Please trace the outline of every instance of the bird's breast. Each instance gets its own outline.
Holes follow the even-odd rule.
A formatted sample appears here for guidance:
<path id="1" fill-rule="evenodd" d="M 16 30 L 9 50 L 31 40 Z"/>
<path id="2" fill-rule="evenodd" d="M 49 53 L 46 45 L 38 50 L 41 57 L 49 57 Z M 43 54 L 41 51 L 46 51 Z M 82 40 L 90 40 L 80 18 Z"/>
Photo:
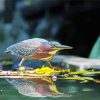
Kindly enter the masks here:
<path id="1" fill-rule="evenodd" d="M 46 51 L 37 51 L 39 52 L 34 52 L 30 57 L 29 55 L 28 59 L 32 59 L 35 60 L 33 59 L 38 60 L 51 60 L 53 58 L 57 51 L 48 52 Z"/>
<path id="2" fill-rule="evenodd" d="M 36 52 L 32 54 L 32 58 L 35 59 L 37 59 L 42 60 L 47 58 L 51 56 L 52 55 L 48 52 L 44 52 L 40 51 L 42 52 Z"/>

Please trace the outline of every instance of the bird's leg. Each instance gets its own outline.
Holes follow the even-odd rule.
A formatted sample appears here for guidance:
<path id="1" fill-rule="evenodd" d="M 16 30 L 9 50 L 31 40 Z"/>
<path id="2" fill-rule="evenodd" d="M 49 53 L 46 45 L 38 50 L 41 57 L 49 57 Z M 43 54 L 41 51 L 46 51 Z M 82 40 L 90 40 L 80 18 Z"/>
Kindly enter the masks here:
<path id="1" fill-rule="evenodd" d="M 25 58 L 22 58 L 21 62 L 19 63 L 19 67 L 22 67 L 22 64 L 25 60 Z"/>
<path id="2" fill-rule="evenodd" d="M 47 62 L 50 67 L 52 68 L 52 66 L 49 60 Z"/>
<path id="3" fill-rule="evenodd" d="M 26 70 L 24 66 L 22 66 L 22 64 L 25 60 L 25 58 L 22 58 L 21 62 L 19 64 L 19 69 L 18 67 L 19 73 L 23 78 L 23 75 L 25 75 L 25 72 Z"/>

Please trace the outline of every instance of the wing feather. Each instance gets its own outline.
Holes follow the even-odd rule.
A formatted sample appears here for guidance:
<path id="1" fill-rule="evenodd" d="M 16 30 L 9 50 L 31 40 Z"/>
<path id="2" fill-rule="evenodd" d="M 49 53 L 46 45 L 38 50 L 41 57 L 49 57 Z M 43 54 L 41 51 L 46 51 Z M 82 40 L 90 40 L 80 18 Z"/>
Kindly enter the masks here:
<path id="1" fill-rule="evenodd" d="M 11 51 L 12 51 L 14 55 L 20 56 L 24 57 L 22 56 L 29 56 L 33 54 L 33 52 L 35 52 L 39 46 L 43 44 L 44 43 L 48 43 L 48 41 L 44 39 L 38 38 L 33 38 L 35 39 L 30 39 L 22 41 L 16 44 L 9 47 Z"/>

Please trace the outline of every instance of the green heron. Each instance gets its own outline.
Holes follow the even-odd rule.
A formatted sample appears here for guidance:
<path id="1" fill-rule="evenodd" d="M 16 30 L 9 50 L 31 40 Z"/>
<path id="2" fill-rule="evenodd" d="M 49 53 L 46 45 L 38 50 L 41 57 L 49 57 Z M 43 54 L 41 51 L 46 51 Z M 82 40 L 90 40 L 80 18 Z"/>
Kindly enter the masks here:
<path id="1" fill-rule="evenodd" d="M 35 38 L 31 39 L 25 40 L 15 44 L 8 47 L 5 52 L 8 53 L 12 53 L 10 54 L 18 56 L 22 58 L 21 62 L 19 63 L 19 67 L 23 65 L 21 64 L 26 60 L 40 60 L 47 61 L 50 67 L 51 67 L 50 60 L 54 57 L 57 52 L 58 51 L 64 49 L 72 49 L 72 47 L 64 45 L 62 45 L 58 42 L 54 41 L 48 41 L 44 39 L 40 38 Z"/>

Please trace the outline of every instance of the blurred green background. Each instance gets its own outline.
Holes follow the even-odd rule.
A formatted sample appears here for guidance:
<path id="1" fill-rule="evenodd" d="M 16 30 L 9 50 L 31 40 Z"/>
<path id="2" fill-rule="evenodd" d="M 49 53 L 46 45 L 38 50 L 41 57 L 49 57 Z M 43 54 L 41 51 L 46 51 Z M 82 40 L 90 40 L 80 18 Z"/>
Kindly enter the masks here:
<path id="1" fill-rule="evenodd" d="M 90 0 L 64 0 L 0 0 L 0 56 L 5 56 L 4 51 L 8 46 L 23 40 L 36 37 L 45 38 L 49 40 L 54 40 L 58 41 L 63 44 L 72 46 L 75 48 L 69 52 L 63 51 L 59 52 L 62 54 L 68 54 L 80 56 L 85 57 L 89 57 L 89 55 L 95 42 L 99 35 L 100 31 L 99 27 L 100 19 L 100 14 L 99 16 L 100 8 L 100 2 L 97 0 L 94 1 Z"/>
<path id="2" fill-rule="evenodd" d="M 0 61 L 2 61 L 5 59 L 13 60 L 14 61 L 14 65 L 18 67 L 18 63 L 16 63 L 16 60 L 19 61 L 19 59 L 10 55 L 5 54 L 4 52 L 7 47 L 11 45 L 26 39 L 38 37 L 40 38 L 44 38 L 50 40 L 54 40 L 58 41 L 62 44 L 68 45 L 74 47 L 74 49 L 72 50 L 64 51 L 60 51 L 59 54 L 69 55 L 73 55 L 90 58 L 100 58 L 100 51 L 99 47 L 100 41 L 99 34 L 100 36 L 100 25 L 99 27 L 100 21 L 100 1 L 98 0 L 92 1 L 94 0 L 41 0 L 0 0 Z M 93 83 L 82 84 L 75 82 L 71 82 L 65 81 L 67 82 L 59 82 L 57 83 L 57 87 L 62 91 L 66 93 L 71 93 L 73 97 L 65 97 L 55 98 L 58 99 L 67 100 L 99 100 L 100 98 L 100 85 Z M 24 96 L 18 93 L 18 91 L 12 86 L 3 79 L 0 79 L 0 100 L 20 100 L 24 99 L 27 100 L 31 100 L 35 99 L 37 100 L 42 99 L 49 100 L 51 99 L 55 99 L 50 97 L 44 98 L 36 98 Z M 8 65 L 10 66 L 13 64 L 11 63 Z M 0 69 L 2 65 L 0 63 Z"/>

